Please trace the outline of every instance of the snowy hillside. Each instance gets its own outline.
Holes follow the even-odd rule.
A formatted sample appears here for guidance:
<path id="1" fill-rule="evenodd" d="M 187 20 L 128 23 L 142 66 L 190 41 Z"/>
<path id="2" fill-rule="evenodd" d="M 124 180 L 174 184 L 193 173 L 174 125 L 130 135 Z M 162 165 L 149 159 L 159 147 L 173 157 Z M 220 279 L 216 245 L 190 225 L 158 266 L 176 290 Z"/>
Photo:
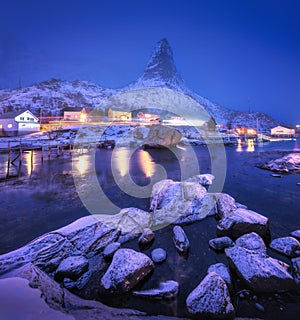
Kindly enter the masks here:
<path id="1" fill-rule="evenodd" d="M 172 49 L 166 39 L 162 39 L 156 45 L 151 55 L 145 70 L 141 77 L 123 88 L 119 89 L 109 89 L 87 81 L 76 81 L 70 82 L 54 79 L 47 81 L 25 88 L 0 90 L 0 114 L 24 108 L 28 108 L 38 116 L 42 110 L 43 115 L 60 115 L 63 108 L 69 106 L 94 107 L 100 104 L 103 99 L 119 92 L 136 89 L 151 87 L 158 87 L 171 89 L 187 95 L 195 100 L 215 119 L 218 124 L 228 125 L 232 127 L 239 126 L 255 127 L 258 119 L 260 128 L 267 129 L 282 124 L 265 114 L 256 112 L 243 112 L 229 109 L 212 102 L 187 88 L 184 81 L 177 69 L 174 62 Z"/>
<path id="2" fill-rule="evenodd" d="M 102 87 L 96 84 L 86 81 L 75 81 L 71 82 L 53 79 L 28 87 L 15 89 L 0 90 L 0 114 L 25 108 L 28 108 L 38 116 L 39 116 L 41 108 L 43 115 L 60 115 L 63 108 L 68 107 L 80 106 L 93 107 L 97 105 L 105 98 L 115 93 L 115 90 Z"/>

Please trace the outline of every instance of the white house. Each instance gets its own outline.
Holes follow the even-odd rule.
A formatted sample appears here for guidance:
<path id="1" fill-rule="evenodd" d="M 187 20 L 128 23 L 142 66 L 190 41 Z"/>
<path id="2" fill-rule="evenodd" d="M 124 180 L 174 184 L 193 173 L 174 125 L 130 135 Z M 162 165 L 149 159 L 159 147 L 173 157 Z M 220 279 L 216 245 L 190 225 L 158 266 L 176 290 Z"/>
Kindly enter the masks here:
<path id="1" fill-rule="evenodd" d="M 7 113 L 0 116 L 0 136 L 13 136 L 22 135 L 26 134 L 40 131 L 40 125 L 39 120 L 33 113 L 28 110 L 15 112 Z"/>
<path id="2" fill-rule="evenodd" d="M 295 136 L 296 132 L 295 129 L 292 129 L 281 126 L 278 126 L 271 129 L 271 135 L 274 136 Z"/>
<path id="3" fill-rule="evenodd" d="M 63 110 L 63 116 L 65 121 L 73 121 L 86 122 L 87 120 L 87 112 L 85 108 L 77 107 L 68 107 L 64 109 Z"/>

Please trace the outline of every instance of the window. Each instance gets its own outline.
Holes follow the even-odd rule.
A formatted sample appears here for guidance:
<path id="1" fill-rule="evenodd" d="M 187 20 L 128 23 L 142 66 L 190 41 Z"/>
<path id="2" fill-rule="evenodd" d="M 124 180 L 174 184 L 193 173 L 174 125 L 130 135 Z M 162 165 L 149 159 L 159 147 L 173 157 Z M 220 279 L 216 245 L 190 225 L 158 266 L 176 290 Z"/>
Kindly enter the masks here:
<path id="1" fill-rule="evenodd" d="M 24 117 L 20 117 L 20 120 L 24 120 Z"/>
<path id="2" fill-rule="evenodd" d="M 7 126 L 8 128 L 12 128 L 12 124 L 10 122 Z"/>
<path id="3" fill-rule="evenodd" d="M 3 127 L 2 123 L 1 125 L 0 123 L 0 129 L 4 128 Z"/>
<path id="4" fill-rule="evenodd" d="M 28 122 L 30 119 L 28 116 L 27 118 Z"/>

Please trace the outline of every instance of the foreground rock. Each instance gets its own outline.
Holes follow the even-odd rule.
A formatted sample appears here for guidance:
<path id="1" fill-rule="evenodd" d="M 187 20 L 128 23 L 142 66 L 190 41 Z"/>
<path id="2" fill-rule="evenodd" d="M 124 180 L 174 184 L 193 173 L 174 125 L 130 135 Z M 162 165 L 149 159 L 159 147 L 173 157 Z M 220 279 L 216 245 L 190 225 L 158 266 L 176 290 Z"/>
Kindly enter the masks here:
<path id="1" fill-rule="evenodd" d="M 62 261 L 59 265 L 55 273 L 55 279 L 59 281 L 63 280 L 65 278 L 69 278 L 73 280 L 77 279 L 84 273 L 88 270 L 89 263 L 87 259 L 85 257 L 81 256 L 70 256 Z"/>
<path id="2" fill-rule="evenodd" d="M 217 228 L 217 236 L 227 236 L 233 238 L 237 238 L 247 233 L 255 232 L 256 233 L 263 238 L 269 238 L 269 219 L 253 211 L 241 208 L 239 208 L 234 211 L 227 212 L 219 222 Z"/>
<path id="3" fill-rule="evenodd" d="M 292 263 L 293 273 L 294 273 L 295 279 L 299 286 L 300 286 L 300 257 L 292 259 Z"/>
<path id="4" fill-rule="evenodd" d="M 155 236 L 155 235 L 151 229 L 147 228 L 147 230 L 146 228 L 140 237 L 139 236 L 138 243 L 141 245 L 146 245 L 152 242 Z"/>
<path id="5" fill-rule="evenodd" d="M 175 298 L 178 294 L 179 289 L 179 285 L 178 282 L 171 280 L 168 281 L 160 283 L 159 288 L 140 291 L 135 291 L 132 293 L 136 296 L 138 296 L 147 298 L 160 299 L 171 299 Z"/>
<path id="6" fill-rule="evenodd" d="M 232 285 L 231 277 L 228 268 L 224 265 L 226 264 L 220 263 L 216 263 L 218 264 L 211 265 L 208 269 L 208 273 L 214 272 L 218 274 L 226 283 L 229 289 L 231 289 Z"/>
<path id="7" fill-rule="evenodd" d="M 151 254 L 152 260 L 157 263 L 161 263 L 166 260 L 167 256 L 167 252 L 163 249 L 161 248 L 157 248 L 155 249 L 151 252 Z"/>
<path id="8" fill-rule="evenodd" d="M 222 251 L 226 248 L 230 247 L 234 245 L 233 241 L 228 237 L 225 236 L 225 237 L 216 238 L 209 240 L 209 246 L 213 249 L 217 251 Z"/>
<path id="9" fill-rule="evenodd" d="M 235 243 L 236 243 L 237 246 L 241 247 L 254 251 L 264 253 L 266 253 L 267 249 L 265 244 L 262 238 L 257 234 L 253 232 L 246 234 L 237 239 Z"/>
<path id="10" fill-rule="evenodd" d="M 177 145 L 181 139 L 182 137 L 181 133 L 177 130 L 165 126 L 159 125 L 152 125 L 151 127 L 150 125 L 150 130 L 144 142 L 144 146 L 147 148 L 163 148 Z"/>
<path id="11" fill-rule="evenodd" d="M 182 255 L 187 255 L 187 254 L 189 250 L 189 241 L 183 229 L 179 226 L 175 226 L 173 229 L 173 241 L 176 248 L 178 252 Z"/>
<path id="12" fill-rule="evenodd" d="M 103 288 L 107 291 L 111 293 L 122 293 L 130 291 L 137 284 L 154 269 L 154 265 L 150 258 L 144 254 L 135 251 L 131 249 L 120 249 L 114 254 L 112 262 L 108 269 L 104 275 L 101 280 L 101 284 Z"/>
<path id="13" fill-rule="evenodd" d="M 300 245 L 299 241 L 292 237 L 287 236 L 289 237 L 284 237 L 275 239 L 270 243 L 270 247 L 274 250 L 291 258 L 295 257 L 300 256 Z"/>
<path id="14" fill-rule="evenodd" d="M 297 288 L 294 280 L 288 271 L 289 265 L 268 256 L 263 253 L 250 250 L 241 247 L 235 246 L 224 250 L 228 259 L 230 267 L 234 270 L 239 277 L 248 287 L 256 292 L 271 292 L 295 290 Z"/>
<path id="15" fill-rule="evenodd" d="M 175 182 L 169 179 L 168 179 L 157 182 L 153 187 L 151 197 L 150 209 L 153 213 L 153 222 L 152 226 L 155 228 L 159 228 L 173 223 L 178 224 L 182 224 L 194 222 L 204 218 L 211 212 L 211 208 L 203 207 L 205 197 L 207 192 L 205 188 L 197 182 L 190 182 L 186 181 L 182 182 Z"/>
<path id="16" fill-rule="evenodd" d="M 213 181 L 215 178 L 215 176 L 211 174 L 199 174 L 201 175 L 196 175 L 191 178 L 185 181 L 190 182 L 196 182 L 204 186 L 207 186 L 212 185 Z"/>
<path id="17" fill-rule="evenodd" d="M 258 167 L 276 172 L 285 173 L 300 173 L 300 153 L 292 153 L 288 155 L 278 159 L 269 161 L 269 162 L 263 164 L 257 165 Z"/>
<path id="18" fill-rule="evenodd" d="M 217 209 L 219 218 L 223 218 L 229 214 L 237 209 L 237 205 L 235 199 L 229 195 L 224 193 L 222 193 L 217 195 L 217 200 L 216 205 L 217 203 Z"/>
<path id="19" fill-rule="evenodd" d="M 202 281 L 189 295 L 186 300 L 186 305 L 189 313 L 195 316 L 200 317 L 204 319 L 232 319 L 234 316 L 234 308 L 231 302 L 230 296 L 225 282 L 219 275 L 214 272 L 210 272 Z"/>
<path id="20" fill-rule="evenodd" d="M 290 236 L 291 236 L 299 241 L 300 241 L 300 230 L 296 230 L 292 232 L 291 231 Z"/>
<path id="21" fill-rule="evenodd" d="M 116 251 L 121 247 L 121 244 L 118 242 L 115 242 L 111 243 L 107 246 L 105 248 L 103 252 L 104 258 L 109 259 L 111 259 Z"/>

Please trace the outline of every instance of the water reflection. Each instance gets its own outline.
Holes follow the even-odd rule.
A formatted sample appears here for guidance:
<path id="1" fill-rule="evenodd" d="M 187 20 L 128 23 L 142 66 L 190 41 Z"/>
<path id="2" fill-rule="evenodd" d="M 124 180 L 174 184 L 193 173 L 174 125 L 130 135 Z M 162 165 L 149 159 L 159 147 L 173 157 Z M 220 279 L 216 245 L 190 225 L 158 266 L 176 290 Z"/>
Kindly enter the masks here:
<path id="1" fill-rule="evenodd" d="M 245 151 L 249 152 L 253 152 L 255 151 L 254 140 L 255 139 L 248 139 L 247 142 L 247 150 Z"/>
<path id="2" fill-rule="evenodd" d="M 140 149 L 137 155 L 138 155 L 138 164 L 141 170 L 144 174 L 146 178 L 148 178 L 152 176 L 155 172 L 155 168 L 153 163 L 153 159 L 150 154 L 147 151 L 141 150 Z"/>
<path id="3" fill-rule="evenodd" d="M 25 174 L 29 176 L 33 172 L 34 168 L 34 155 L 33 151 L 25 151 L 22 155 L 25 170 Z"/>
<path id="4" fill-rule="evenodd" d="M 90 166 L 90 162 L 91 160 L 90 155 L 86 154 L 82 154 L 84 155 L 81 155 L 77 158 L 75 163 L 75 167 L 79 173 L 81 175 L 85 175 L 87 173 Z"/>
<path id="5" fill-rule="evenodd" d="M 236 151 L 238 152 L 242 152 L 243 151 L 242 147 L 242 143 L 241 139 L 238 139 L 238 145 Z"/>
<path id="6" fill-rule="evenodd" d="M 128 174 L 129 170 L 129 169 L 130 149 L 120 148 L 118 149 L 114 150 L 112 161 L 113 165 L 113 167 L 117 169 L 118 170 L 121 177 L 125 177 Z"/>

